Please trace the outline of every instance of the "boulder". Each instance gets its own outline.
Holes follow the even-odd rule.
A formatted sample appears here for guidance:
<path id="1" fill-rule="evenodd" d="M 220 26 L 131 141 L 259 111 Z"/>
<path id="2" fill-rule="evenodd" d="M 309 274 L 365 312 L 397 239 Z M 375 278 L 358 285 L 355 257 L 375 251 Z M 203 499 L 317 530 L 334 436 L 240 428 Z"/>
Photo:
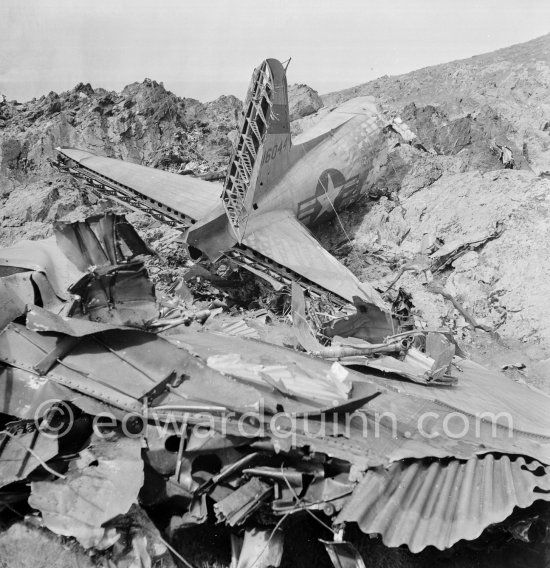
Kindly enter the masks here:
<path id="1" fill-rule="evenodd" d="M 324 106 L 322 100 L 316 91 L 307 85 L 301 84 L 294 84 L 289 86 L 288 90 L 289 106 L 290 120 L 292 121 L 312 114 L 316 112 Z"/>

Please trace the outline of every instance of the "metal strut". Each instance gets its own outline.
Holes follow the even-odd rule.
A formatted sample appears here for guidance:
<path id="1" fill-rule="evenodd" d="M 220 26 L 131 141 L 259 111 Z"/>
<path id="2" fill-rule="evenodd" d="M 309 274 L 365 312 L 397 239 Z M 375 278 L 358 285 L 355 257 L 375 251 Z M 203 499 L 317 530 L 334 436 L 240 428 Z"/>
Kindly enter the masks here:
<path id="1" fill-rule="evenodd" d="M 57 161 L 50 160 L 50 164 L 57 169 L 70 174 L 76 178 L 83 180 L 89 190 L 100 199 L 106 197 L 119 203 L 135 211 L 145 213 L 162 222 L 181 231 L 186 229 L 195 222 L 178 211 L 168 211 L 168 208 L 144 196 L 131 188 L 103 176 L 71 160 L 59 156 Z"/>
<path id="2" fill-rule="evenodd" d="M 274 280 L 282 286 L 290 286 L 293 281 L 299 283 L 309 291 L 311 296 L 315 298 L 319 298 L 323 297 L 328 298 L 334 305 L 343 306 L 350 302 L 333 293 L 314 282 L 261 254 L 243 245 L 238 245 L 225 253 L 226 256 L 246 268 L 251 268 L 264 274 L 270 279 Z"/>

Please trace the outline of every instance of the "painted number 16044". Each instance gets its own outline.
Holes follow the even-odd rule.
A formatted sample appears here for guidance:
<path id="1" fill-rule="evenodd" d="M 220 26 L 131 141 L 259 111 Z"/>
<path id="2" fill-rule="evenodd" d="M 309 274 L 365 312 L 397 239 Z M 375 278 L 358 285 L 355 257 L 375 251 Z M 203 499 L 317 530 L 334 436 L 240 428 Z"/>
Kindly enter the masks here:
<path id="1" fill-rule="evenodd" d="M 289 138 L 287 137 L 283 142 L 282 140 L 279 144 L 275 144 L 264 153 L 262 164 L 266 164 L 275 159 L 277 155 L 281 153 L 288 148 Z"/>

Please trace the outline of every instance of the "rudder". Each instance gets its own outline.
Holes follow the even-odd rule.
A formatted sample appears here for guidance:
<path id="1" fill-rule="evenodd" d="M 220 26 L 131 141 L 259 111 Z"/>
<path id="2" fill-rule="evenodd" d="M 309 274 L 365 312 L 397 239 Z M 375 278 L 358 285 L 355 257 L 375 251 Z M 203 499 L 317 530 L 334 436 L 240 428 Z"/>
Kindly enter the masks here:
<path id="1" fill-rule="evenodd" d="M 285 69 L 280 62 L 274 59 L 267 59 L 254 71 L 244 106 L 245 110 L 240 128 L 240 133 L 225 182 L 222 197 L 226 213 L 239 241 L 244 237 L 247 222 L 261 196 L 286 170 L 291 145 L 287 85 Z"/>

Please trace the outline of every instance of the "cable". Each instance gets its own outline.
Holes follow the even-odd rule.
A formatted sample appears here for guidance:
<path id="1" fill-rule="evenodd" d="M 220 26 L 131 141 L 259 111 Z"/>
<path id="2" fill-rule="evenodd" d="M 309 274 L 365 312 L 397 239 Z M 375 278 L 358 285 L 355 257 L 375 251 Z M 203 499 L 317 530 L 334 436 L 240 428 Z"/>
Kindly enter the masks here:
<path id="1" fill-rule="evenodd" d="M 66 479 L 66 476 L 63 475 L 54 470 L 47 465 L 44 460 L 37 455 L 33 450 L 27 447 L 15 436 L 8 431 L 4 430 L 5 431 L 0 431 L 0 435 L 4 434 L 14 441 L 14 442 L 20 446 L 35 458 L 43 468 L 53 475 L 61 479 Z"/>
<path id="2" fill-rule="evenodd" d="M 290 512 L 285 514 L 282 518 L 276 525 L 270 535 L 266 543 L 262 549 L 259 554 L 250 566 L 250 568 L 253 568 L 260 559 L 263 554 L 268 547 L 275 533 L 280 527 L 282 524 L 288 517 L 291 513 Z"/>
<path id="3" fill-rule="evenodd" d="M 303 500 L 303 498 L 299 498 L 295 491 L 290 484 L 284 472 L 284 464 L 281 464 L 281 473 L 286 484 L 289 489 L 297 501 L 298 506 Z M 303 509 L 319 523 L 328 530 L 333 533 L 335 537 L 337 533 L 330 527 L 315 515 L 307 508 Z M 286 513 L 289 514 L 291 513 Z"/>
<path id="4" fill-rule="evenodd" d="M 342 221 L 328 193 L 328 189 L 323 182 L 321 178 L 319 178 L 319 182 L 324 192 L 326 198 L 331 207 L 340 226 L 348 242 L 353 253 L 355 254 L 356 260 L 360 262 L 360 257 L 357 251 L 354 246 L 352 241 L 344 226 Z M 306 159 L 306 163 L 312 172 L 315 173 L 312 167 L 308 164 Z M 302 146 L 303 155 L 306 156 L 306 150 Z M 328 180 L 329 175 L 326 179 Z"/>

